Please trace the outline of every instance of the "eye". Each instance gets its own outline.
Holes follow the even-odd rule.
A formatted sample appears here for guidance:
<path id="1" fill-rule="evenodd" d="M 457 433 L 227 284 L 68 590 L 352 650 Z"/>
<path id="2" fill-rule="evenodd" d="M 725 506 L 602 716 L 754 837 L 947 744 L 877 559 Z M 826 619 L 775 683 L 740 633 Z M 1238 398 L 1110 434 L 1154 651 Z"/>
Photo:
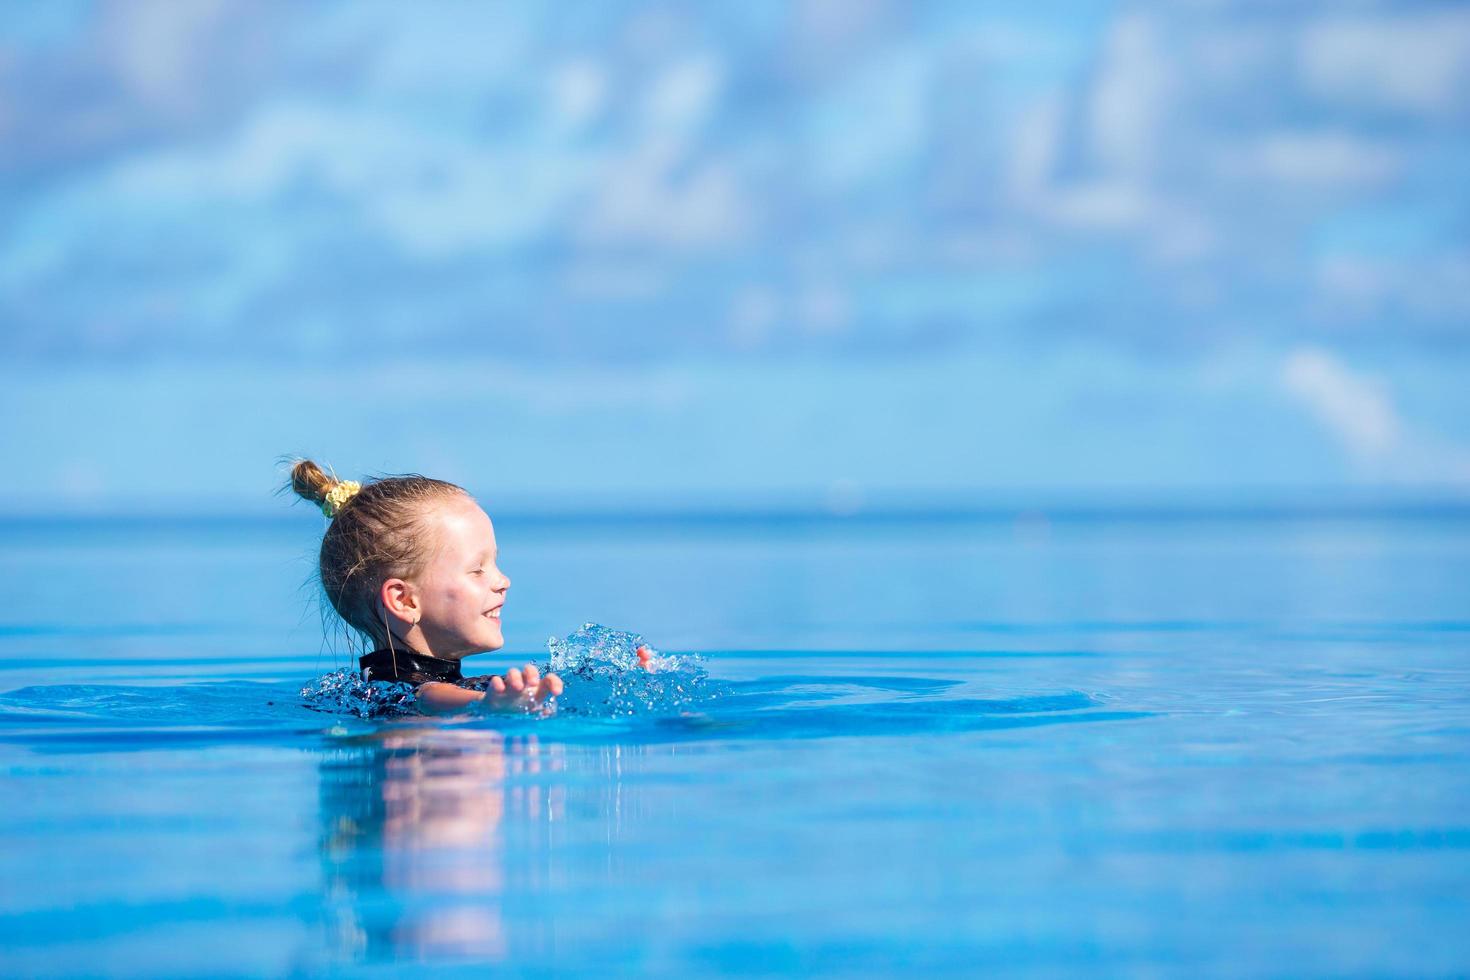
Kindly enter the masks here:
<path id="1" fill-rule="evenodd" d="M 482 575 L 484 572 L 483 568 L 478 568 L 471 570 L 471 574 Z"/>

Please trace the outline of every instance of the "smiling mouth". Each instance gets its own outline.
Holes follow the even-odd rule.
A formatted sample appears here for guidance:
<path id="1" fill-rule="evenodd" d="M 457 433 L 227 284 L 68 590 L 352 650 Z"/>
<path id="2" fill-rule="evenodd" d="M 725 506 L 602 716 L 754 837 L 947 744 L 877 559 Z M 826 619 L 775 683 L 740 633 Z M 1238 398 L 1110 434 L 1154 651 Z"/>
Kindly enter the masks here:
<path id="1" fill-rule="evenodd" d="M 501 607 L 497 607 L 486 612 L 484 615 L 495 620 L 499 621 L 501 617 Z"/>

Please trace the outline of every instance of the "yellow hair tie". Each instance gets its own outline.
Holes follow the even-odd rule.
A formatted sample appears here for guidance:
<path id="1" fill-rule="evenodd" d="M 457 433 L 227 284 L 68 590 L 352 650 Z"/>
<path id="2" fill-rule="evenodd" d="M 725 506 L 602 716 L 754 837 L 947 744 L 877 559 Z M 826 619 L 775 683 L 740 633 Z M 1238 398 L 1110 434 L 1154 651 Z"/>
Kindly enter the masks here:
<path id="1" fill-rule="evenodd" d="M 322 504 L 322 512 L 329 518 L 334 518 L 354 495 L 360 491 L 361 485 L 355 481 L 339 481 L 327 493 Z"/>

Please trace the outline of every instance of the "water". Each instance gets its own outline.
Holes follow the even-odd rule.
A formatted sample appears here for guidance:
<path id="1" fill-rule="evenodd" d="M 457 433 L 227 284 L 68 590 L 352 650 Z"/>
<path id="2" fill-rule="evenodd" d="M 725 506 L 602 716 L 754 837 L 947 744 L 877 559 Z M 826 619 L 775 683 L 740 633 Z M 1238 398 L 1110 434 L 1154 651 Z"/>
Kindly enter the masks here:
<path id="1" fill-rule="evenodd" d="M 662 687 L 598 659 L 557 718 L 371 719 L 313 709 L 299 691 L 348 661 L 325 648 L 306 582 L 320 522 L 301 512 L 284 521 L 9 522 L 0 537 L 6 610 L 0 626 L 0 936 L 8 975 L 164 975 L 394 972 L 407 963 L 438 974 L 769 972 L 1439 974 L 1470 971 L 1470 518 L 1456 513 L 1148 517 L 1098 513 L 1052 523 L 981 518 L 580 521 L 498 519 L 504 565 L 515 581 L 505 613 L 509 651 L 467 661 L 471 673 L 549 657 L 545 641 L 591 620 L 639 633 L 677 666 Z"/>

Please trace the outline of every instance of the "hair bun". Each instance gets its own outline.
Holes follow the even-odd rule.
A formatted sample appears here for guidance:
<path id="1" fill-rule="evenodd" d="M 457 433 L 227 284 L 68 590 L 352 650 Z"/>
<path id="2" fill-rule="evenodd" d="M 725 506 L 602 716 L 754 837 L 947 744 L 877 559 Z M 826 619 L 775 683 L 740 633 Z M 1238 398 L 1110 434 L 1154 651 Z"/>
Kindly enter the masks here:
<path id="1" fill-rule="evenodd" d="M 290 484 L 293 490 L 301 497 L 318 505 L 324 504 L 330 491 L 341 481 L 327 475 L 314 461 L 307 459 L 300 459 L 291 468 Z"/>

